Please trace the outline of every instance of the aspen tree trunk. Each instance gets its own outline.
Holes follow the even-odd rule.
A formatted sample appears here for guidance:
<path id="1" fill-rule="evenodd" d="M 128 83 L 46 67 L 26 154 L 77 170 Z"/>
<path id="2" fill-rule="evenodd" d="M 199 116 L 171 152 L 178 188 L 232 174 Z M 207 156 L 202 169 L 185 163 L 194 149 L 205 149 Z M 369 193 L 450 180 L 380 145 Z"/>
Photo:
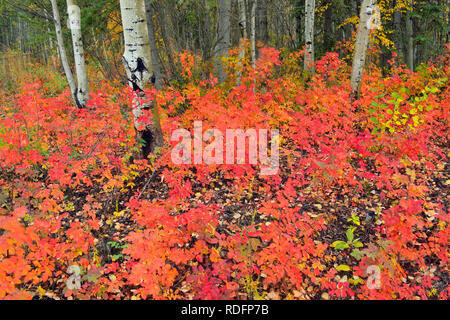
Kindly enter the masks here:
<path id="1" fill-rule="evenodd" d="M 129 85 L 134 90 L 135 98 L 133 108 L 134 124 L 137 131 L 137 139 L 144 143 L 142 150 L 142 156 L 145 158 L 150 154 L 156 151 L 156 149 L 163 146 L 163 137 L 160 125 L 159 113 L 157 105 L 155 101 L 149 102 L 144 102 L 145 95 L 144 90 L 147 86 L 152 86 L 152 61 L 144 0 L 120 0 L 120 4 L 124 34 L 125 50 L 122 60 L 126 71 Z M 145 115 L 145 110 L 151 110 L 151 123 L 147 123 L 140 119 Z"/>
<path id="2" fill-rule="evenodd" d="M 151 5 L 150 0 L 145 0 L 146 11 L 147 23 L 149 38 L 151 54 L 153 70 L 155 81 L 155 88 L 158 90 L 162 90 L 162 76 L 161 69 L 159 61 L 159 56 L 157 48 L 156 41 L 153 24 L 153 11 Z"/>
<path id="3" fill-rule="evenodd" d="M 67 54 L 64 46 L 64 42 L 63 38 L 59 11 L 56 0 L 50 0 L 52 5 L 54 21 L 57 39 L 58 50 L 60 57 L 66 76 L 74 101 L 78 108 L 82 108 L 83 107 L 78 99 L 77 94 L 77 87 L 71 70 L 67 58 Z"/>
<path id="4" fill-rule="evenodd" d="M 304 61 L 304 70 L 308 72 L 314 72 L 314 32 L 315 0 L 306 0 L 305 5 L 305 41 L 306 47 Z"/>
<path id="5" fill-rule="evenodd" d="M 364 0 L 361 6 L 360 15 L 360 19 L 358 31 L 356 40 L 355 49 L 353 60 L 353 66 L 351 80 L 351 85 L 353 92 L 353 98 L 359 99 L 360 95 L 360 90 L 363 73 L 366 59 L 367 52 L 367 48 L 369 43 L 370 37 L 370 26 L 368 22 L 371 18 L 373 13 L 372 9 L 372 0 Z"/>
<path id="6" fill-rule="evenodd" d="M 219 0 L 217 13 L 218 15 L 217 38 L 216 42 L 215 55 L 216 65 L 218 76 L 219 83 L 223 83 L 226 79 L 223 65 L 219 58 L 226 56 L 230 48 L 231 30 L 231 24 L 230 20 L 231 14 L 231 0 Z"/>
<path id="7" fill-rule="evenodd" d="M 414 71 L 414 51 L 413 30 L 413 23 L 412 12 L 414 7 L 414 1 L 411 0 L 410 5 L 411 5 L 411 9 L 408 13 L 406 19 L 407 44 L 407 62 L 408 68 L 412 71 Z"/>
<path id="8" fill-rule="evenodd" d="M 255 68 L 256 64 L 256 16 L 257 0 L 253 0 L 252 2 L 251 11 L 251 34 L 250 38 L 251 42 L 251 49 L 252 67 Z"/>
<path id="9" fill-rule="evenodd" d="M 86 69 L 85 60 L 84 49 L 82 40 L 81 23 L 81 15 L 79 7 L 76 4 L 74 0 L 67 0 L 67 7 L 71 32 L 74 54 L 75 66 L 78 84 L 75 94 L 76 94 L 79 102 L 83 107 L 85 107 L 89 98 L 89 87 Z"/>

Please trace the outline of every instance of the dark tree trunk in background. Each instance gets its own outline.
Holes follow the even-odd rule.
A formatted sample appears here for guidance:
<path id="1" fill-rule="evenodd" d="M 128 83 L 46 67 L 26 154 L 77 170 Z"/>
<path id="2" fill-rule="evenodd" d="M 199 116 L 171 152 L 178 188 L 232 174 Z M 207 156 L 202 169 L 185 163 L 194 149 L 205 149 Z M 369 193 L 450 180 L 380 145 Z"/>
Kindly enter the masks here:
<path id="1" fill-rule="evenodd" d="M 257 6 L 256 11 L 257 9 L 256 18 L 256 40 L 264 45 L 267 45 L 269 40 L 268 25 L 268 0 L 258 0 Z"/>
<path id="2" fill-rule="evenodd" d="M 223 83 L 226 79 L 224 68 L 221 58 L 227 55 L 229 48 L 230 50 L 231 32 L 231 0 L 219 0 L 218 8 L 217 27 L 216 45 L 215 52 L 216 68 L 217 70 L 219 83 Z"/>
<path id="3" fill-rule="evenodd" d="M 411 6 L 411 11 L 408 12 L 406 19 L 407 44 L 407 64 L 408 68 L 412 71 L 414 71 L 414 42 L 413 25 L 413 21 L 412 12 L 414 4 L 414 1 L 411 0 L 410 4 Z"/>
<path id="4" fill-rule="evenodd" d="M 155 36 L 153 22 L 153 13 L 152 6 L 150 0 L 145 0 L 147 23 L 148 31 L 150 46 L 152 62 L 153 69 L 154 83 L 156 90 L 162 90 L 162 76 L 161 69 L 159 61 L 159 56 Z"/>
<path id="5" fill-rule="evenodd" d="M 332 1 L 327 3 L 328 5 L 327 9 L 324 14 L 323 28 L 324 36 L 324 50 L 325 52 L 329 52 L 333 49 L 335 44 L 335 40 L 333 26 L 333 5 Z"/>
<path id="6" fill-rule="evenodd" d="M 402 20 L 402 15 L 401 11 L 397 10 L 394 13 L 395 36 L 395 44 L 399 58 L 398 56 L 399 61 L 405 61 L 406 53 L 405 55 L 404 36 Z M 395 6 L 397 1 L 394 2 L 394 8 Z"/>
<path id="7" fill-rule="evenodd" d="M 294 10 L 295 14 L 296 30 L 296 44 L 297 48 L 301 47 L 304 40 L 303 38 L 304 30 L 304 14 L 305 0 L 295 0 Z"/>

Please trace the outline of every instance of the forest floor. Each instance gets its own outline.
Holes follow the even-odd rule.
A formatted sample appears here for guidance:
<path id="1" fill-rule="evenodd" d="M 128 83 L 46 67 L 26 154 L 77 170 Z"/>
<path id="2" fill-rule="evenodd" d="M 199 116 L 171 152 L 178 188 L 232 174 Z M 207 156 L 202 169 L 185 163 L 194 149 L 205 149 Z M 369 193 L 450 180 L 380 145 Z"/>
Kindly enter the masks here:
<path id="1" fill-rule="evenodd" d="M 266 49 L 255 71 L 242 72 L 242 86 L 232 85 L 233 78 L 221 86 L 210 79 L 197 79 L 190 66 L 184 66 L 181 75 L 182 83 L 159 92 L 149 90 L 147 94 L 158 101 L 161 112 L 161 123 L 167 145 L 148 159 L 139 159 L 140 143 L 136 141 L 131 115 L 132 93 L 99 78 L 94 83 L 88 109 L 76 110 L 59 74 L 41 67 L 11 91 L 0 91 L 0 298 L 73 299 L 449 299 L 448 259 L 450 180 L 448 129 L 450 98 L 448 87 L 448 55 L 414 73 L 394 66 L 390 77 L 383 78 L 379 69 L 371 68 L 364 81 L 361 100 L 351 101 L 347 66 L 334 54 L 328 54 L 317 63 L 316 75 L 305 82 L 295 56 L 280 58 L 278 50 Z M 279 128 L 281 136 L 279 170 L 273 177 L 259 174 L 260 165 L 175 165 L 170 156 L 176 141 L 171 141 L 171 132 L 179 128 L 193 128 L 193 121 L 203 121 L 204 129 L 217 128 L 223 132 L 229 128 L 256 129 Z"/>

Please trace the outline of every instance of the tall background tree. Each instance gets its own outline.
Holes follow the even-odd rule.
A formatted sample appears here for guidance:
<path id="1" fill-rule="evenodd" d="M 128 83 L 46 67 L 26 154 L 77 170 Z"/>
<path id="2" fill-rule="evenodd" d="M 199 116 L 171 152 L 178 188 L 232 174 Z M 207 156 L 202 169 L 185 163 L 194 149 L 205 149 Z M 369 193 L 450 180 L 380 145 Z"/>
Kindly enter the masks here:
<path id="1" fill-rule="evenodd" d="M 363 0 L 360 11 L 360 17 L 358 31 L 356 39 L 354 56 L 353 57 L 352 73 L 351 78 L 351 84 L 353 92 L 354 97 L 358 99 L 360 94 L 361 81 L 363 76 L 367 53 L 367 49 L 369 44 L 370 38 L 371 25 L 370 21 L 372 17 L 373 13 L 373 4 L 372 0 Z"/>
<path id="2" fill-rule="evenodd" d="M 314 61 L 315 55 L 314 34 L 315 30 L 314 26 L 315 16 L 315 0 L 306 0 L 305 7 L 305 43 L 306 45 L 304 61 L 304 67 L 305 71 L 313 72 L 314 68 Z"/>
<path id="3" fill-rule="evenodd" d="M 158 91 L 162 89 L 162 76 L 160 64 L 159 59 L 159 55 L 156 40 L 153 23 L 153 8 L 150 0 L 145 0 L 146 13 L 148 33 L 151 52 L 153 74 L 155 78 L 155 87 Z"/>
<path id="4" fill-rule="evenodd" d="M 219 83 L 223 83 L 226 78 L 223 63 L 221 59 L 227 55 L 227 53 L 231 46 L 231 8 L 232 0 L 218 0 L 217 21 L 217 31 L 215 52 L 216 66 L 218 74 Z"/>
<path id="5" fill-rule="evenodd" d="M 83 45 L 81 27 L 81 12 L 75 1 L 71 0 L 67 0 L 67 9 L 69 20 L 69 25 L 71 32 L 74 56 L 75 66 L 77 78 L 77 83 L 78 83 L 75 94 L 77 95 L 77 99 L 82 107 L 85 107 L 89 98 L 89 89 L 87 73 L 85 63 L 84 47 Z"/>
<path id="6" fill-rule="evenodd" d="M 58 46 L 58 50 L 59 54 L 69 86 L 73 97 L 76 104 L 79 108 L 83 108 L 82 104 L 78 98 L 78 91 L 76 83 L 69 65 L 66 49 L 64 43 L 62 32 L 62 28 L 61 24 L 60 13 L 56 0 L 51 0 L 52 7 L 53 11 L 53 18 L 54 22 Z"/>
<path id="7" fill-rule="evenodd" d="M 149 37 L 147 21 L 147 12 L 144 0 L 120 0 L 120 5 L 124 36 L 124 46 L 123 63 L 127 76 L 128 83 L 135 95 L 132 112 L 134 117 L 134 124 L 137 131 L 137 137 L 143 144 L 142 151 L 144 159 L 157 148 L 163 146 L 163 136 L 161 130 L 157 104 L 152 101 L 149 102 L 145 101 L 145 96 L 144 89 L 151 84 L 153 75 L 151 51 Z M 151 110 L 152 114 L 150 124 L 141 119 L 145 116 L 145 110 Z"/>

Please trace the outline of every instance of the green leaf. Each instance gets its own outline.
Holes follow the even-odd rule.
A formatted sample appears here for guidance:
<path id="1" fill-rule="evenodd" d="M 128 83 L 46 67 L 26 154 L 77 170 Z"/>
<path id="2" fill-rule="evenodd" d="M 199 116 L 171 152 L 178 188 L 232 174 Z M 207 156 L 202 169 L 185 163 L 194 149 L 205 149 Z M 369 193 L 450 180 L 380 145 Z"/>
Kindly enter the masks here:
<path id="1" fill-rule="evenodd" d="M 365 281 L 357 276 L 353 276 L 353 278 L 350 278 L 348 281 L 349 283 L 353 285 L 357 285 L 361 283 L 362 285 L 364 282 Z"/>
<path id="2" fill-rule="evenodd" d="M 336 241 L 330 246 L 333 247 L 338 250 L 340 250 L 344 249 L 349 248 L 349 246 L 346 242 L 342 241 Z"/>
<path id="3" fill-rule="evenodd" d="M 336 269 L 336 270 L 341 271 L 349 271 L 352 269 L 347 265 L 339 265 Z"/>
<path id="4" fill-rule="evenodd" d="M 353 230 L 349 229 L 346 231 L 346 235 L 349 242 L 352 242 L 354 238 Z"/>
<path id="5" fill-rule="evenodd" d="M 346 221 L 350 222 L 350 221 L 355 224 L 359 226 L 360 226 L 360 220 L 359 216 L 357 216 L 352 214 L 351 218 L 350 218 Z M 351 229 L 354 231 L 355 229 L 356 228 Z"/>
<path id="6" fill-rule="evenodd" d="M 354 247 L 359 248 L 363 247 L 363 243 L 359 241 L 355 241 L 353 244 Z"/>
<path id="7" fill-rule="evenodd" d="M 115 254 L 117 255 L 112 255 L 112 260 L 115 261 L 116 261 L 122 257 L 124 256 L 121 254 Z"/>

